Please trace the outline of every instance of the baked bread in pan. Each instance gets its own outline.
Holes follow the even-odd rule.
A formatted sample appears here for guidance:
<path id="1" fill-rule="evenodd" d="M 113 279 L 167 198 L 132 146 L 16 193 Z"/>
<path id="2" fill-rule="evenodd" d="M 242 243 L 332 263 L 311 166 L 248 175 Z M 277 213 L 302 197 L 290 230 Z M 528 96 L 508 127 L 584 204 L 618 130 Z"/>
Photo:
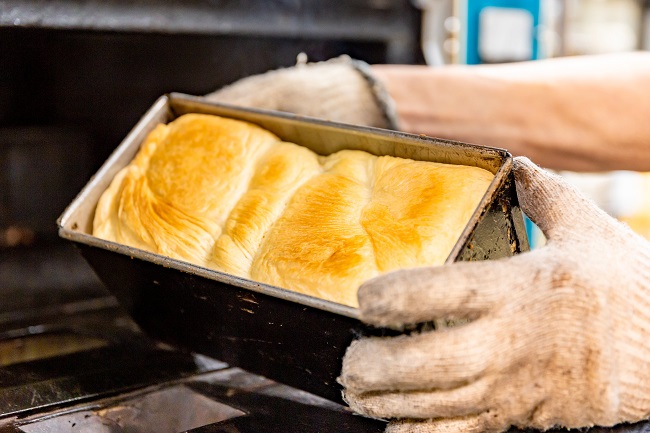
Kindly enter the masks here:
<path id="1" fill-rule="evenodd" d="M 363 281 L 394 269 L 443 264 L 493 179 L 493 174 L 480 168 L 419 161 L 387 156 L 378 157 L 362 151 L 344 150 L 328 156 L 321 156 L 299 145 L 282 141 L 272 133 L 250 123 L 204 114 L 186 114 L 167 124 L 158 125 L 148 136 L 133 161 L 117 174 L 97 205 L 93 230 L 95 236 L 245 278 L 351 306 L 357 306 L 356 290 Z"/>

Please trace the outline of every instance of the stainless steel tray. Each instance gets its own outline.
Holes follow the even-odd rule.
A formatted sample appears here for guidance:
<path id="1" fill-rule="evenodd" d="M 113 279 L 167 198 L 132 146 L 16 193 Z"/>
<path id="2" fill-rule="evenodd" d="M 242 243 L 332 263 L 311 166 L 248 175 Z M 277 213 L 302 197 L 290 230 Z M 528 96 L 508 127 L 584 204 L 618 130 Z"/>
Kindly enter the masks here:
<path id="1" fill-rule="evenodd" d="M 494 179 L 446 262 L 490 259 L 506 257 L 528 249 L 522 214 L 518 205 L 512 172 L 512 158 L 508 151 L 390 131 L 332 123 L 289 114 L 247 109 L 207 102 L 203 98 L 177 94 L 160 97 L 60 217 L 58 222 L 60 236 L 74 242 L 102 280 L 141 327 L 153 337 L 188 349 L 210 355 L 234 365 L 339 402 L 340 389 L 336 381 L 345 349 L 353 339 L 366 334 L 379 334 L 391 332 L 366 326 L 358 320 L 358 311 L 353 308 L 212 270 L 91 236 L 96 203 L 117 172 L 131 161 L 147 134 L 159 123 L 166 123 L 185 113 L 207 113 L 251 122 L 269 130 L 285 140 L 300 144 L 324 155 L 343 149 L 359 149 L 378 155 L 389 155 L 420 160 L 481 167 L 495 174 Z"/>

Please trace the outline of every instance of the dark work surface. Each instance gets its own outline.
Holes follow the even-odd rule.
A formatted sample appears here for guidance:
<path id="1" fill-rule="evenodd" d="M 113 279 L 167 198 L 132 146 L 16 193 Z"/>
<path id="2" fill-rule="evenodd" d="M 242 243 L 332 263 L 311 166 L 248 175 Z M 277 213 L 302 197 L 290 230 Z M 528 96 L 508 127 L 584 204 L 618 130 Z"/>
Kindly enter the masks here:
<path id="1" fill-rule="evenodd" d="M 145 340 L 132 342 L 122 342 L 105 347 L 77 353 L 0 367 L 0 419 L 12 415 L 25 415 L 58 407 L 80 401 L 85 401 L 185 377 L 205 371 L 211 365 L 202 365 L 192 355 L 157 346 Z"/>
<path id="2" fill-rule="evenodd" d="M 190 386 L 201 393 L 247 413 L 247 416 L 239 417 L 191 430 L 192 433 L 254 433 L 258 432 L 271 433 L 317 433 L 321 432 L 358 433 L 382 432 L 386 426 L 385 422 L 365 418 L 343 410 L 338 411 L 318 406 L 304 404 L 279 397 L 256 393 L 237 392 L 228 387 L 204 383 L 195 383 Z"/>
<path id="3" fill-rule="evenodd" d="M 597 427 L 599 426 L 588 428 L 570 430 L 558 428 L 547 430 L 546 433 L 565 433 L 569 432 L 594 433 L 646 433 L 650 432 L 650 421 L 640 421 L 642 422 L 621 424 L 613 427 Z M 538 430 L 528 429 L 523 430 L 517 429 L 511 429 L 506 433 L 538 433 Z"/>

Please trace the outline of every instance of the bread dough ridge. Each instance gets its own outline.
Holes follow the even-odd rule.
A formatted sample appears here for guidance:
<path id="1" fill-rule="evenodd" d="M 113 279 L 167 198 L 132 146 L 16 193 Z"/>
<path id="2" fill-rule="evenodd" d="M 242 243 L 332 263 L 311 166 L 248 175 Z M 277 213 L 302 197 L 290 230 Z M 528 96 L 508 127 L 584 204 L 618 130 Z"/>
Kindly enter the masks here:
<path id="1" fill-rule="evenodd" d="M 493 174 L 480 168 L 420 161 L 388 156 L 376 156 L 358 150 L 344 150 L 323 157 L 304 147 L 283 141 L 272 133 L 250 123 L 205 114 L 186 114 L 165 125 L 159 125 L 147 136 L 134 160 L 119 172 L 98 202 L 93 225 L 95 236 L 241 277 L 355 307 L 357 288 L 366 280 L 396 269 L 443 264 L 481 200 L 493 178 Z"/>

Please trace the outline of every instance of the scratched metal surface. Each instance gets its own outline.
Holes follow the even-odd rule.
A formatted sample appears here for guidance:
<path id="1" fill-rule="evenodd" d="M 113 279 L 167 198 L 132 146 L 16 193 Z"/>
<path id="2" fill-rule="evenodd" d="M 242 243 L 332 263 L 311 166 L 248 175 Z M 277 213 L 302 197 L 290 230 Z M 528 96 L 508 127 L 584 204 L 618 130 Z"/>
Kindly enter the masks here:
<path id="1" fill-rule="evenodd" d="M 385 422 L 358 416 L 346 408 L 296 389 L 285 386 L 235 368 L 225 368 L 184 379 L 164 383 L 116 396 L 81 403 L 73 406 L 33 415 L 8 423 L 4 428 L 0 420 L 0 433 L 77 433 L 96 432 L 111 433 L 126 432 L 153 433 L 169 431 L 186 431 L 196 433 L 218 432 L 259 433 L 313 433 L 334 431 L 342 433 L 381 433 L 385 427 Z"/>

